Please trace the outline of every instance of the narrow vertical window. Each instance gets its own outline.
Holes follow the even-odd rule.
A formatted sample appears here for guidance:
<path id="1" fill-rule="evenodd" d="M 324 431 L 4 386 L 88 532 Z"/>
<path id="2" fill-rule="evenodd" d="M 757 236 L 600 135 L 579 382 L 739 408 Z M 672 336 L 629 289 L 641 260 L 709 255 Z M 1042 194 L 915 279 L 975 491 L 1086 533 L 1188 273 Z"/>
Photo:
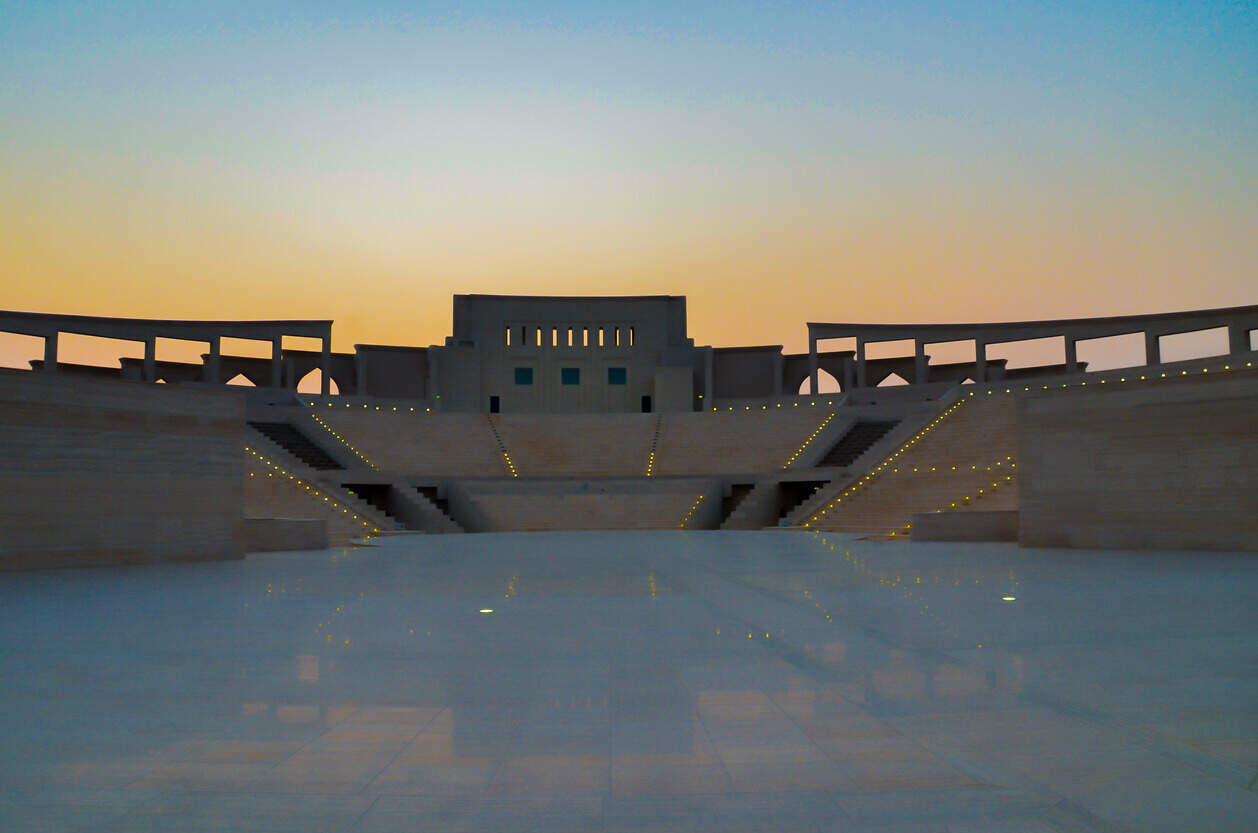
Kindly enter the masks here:
<path id="1" fill-rule="evenodd" d="M 605 346 L 604 335 L 605 337 L 605 331 L 603 327 L 599 327 L 597 330 L 598 335 L 597 340 L 598 346 L 601 347 Z"/>
<path id="2" fill-rule="evenodd" d="M 505 342 L 507 346 L 511 346 L 511 327 L 507 326 L 505 329 Z"/>
<path id="3" fill-rule="evenodd" d="M 614 342 L 617 347 L 621 346 L 621 327 L 614 327 Z"/>
<path id="4" fill-rule="evenodd" d="M 590 347 L 590 327 L 582 327 L 582 347 Z"/>
<path id="5" fill-rule="evenodd" d="M 567 330 L 567 346 L 571 348 L 574 344 L 574 331 L 572 327 L 568 327 Z"/>
<path id="6" fill-rule="evenodd" d="M 536 346 L 541 347 L 542 345 L 543 332 L 541 327 L 536 327 Z"/>
<path id="7" fill-rule="evenodd" d="M 555 347 L 559 346 L 559 329 L 552 327 L 552 342 L 551 346 Z"/>
<path id="8" fill-rule="evenodd" d="M 634 346 L 635 340 L 635 328 L 631 326 L 629 329 L 629 346 Z"/>
<path id="9" fill-rule="evenodd" d="M 520 335 L 519 346 L 527 346 L 527 327 L 521 326 L 520 329 Z"/>

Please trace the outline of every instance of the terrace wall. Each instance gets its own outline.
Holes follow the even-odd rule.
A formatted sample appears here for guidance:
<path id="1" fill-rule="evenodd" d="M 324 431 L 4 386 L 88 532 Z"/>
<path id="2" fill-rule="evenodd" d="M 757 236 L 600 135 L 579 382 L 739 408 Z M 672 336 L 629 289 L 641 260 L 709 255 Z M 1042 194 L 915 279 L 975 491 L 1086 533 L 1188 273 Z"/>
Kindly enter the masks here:
<path id="1" fill-rule="evenodd" d="M 238 558 L 244 554 L 234 534 L 242 516 L 244 405 L 242 395 L 229 389 L 188 389 L 113 380 L 101 381 L 46 373 L 0 370 L 0 517 L 0 570 L 104 564 Z"/>
<path id="2" fill-rule="evenodd" d="M 1217 550 L 1258 550 L 1258 375 L 1251 370 L 1080 389 L 1023 397 L 1018 401 L 1021 545 L 1026 546 Z"/>

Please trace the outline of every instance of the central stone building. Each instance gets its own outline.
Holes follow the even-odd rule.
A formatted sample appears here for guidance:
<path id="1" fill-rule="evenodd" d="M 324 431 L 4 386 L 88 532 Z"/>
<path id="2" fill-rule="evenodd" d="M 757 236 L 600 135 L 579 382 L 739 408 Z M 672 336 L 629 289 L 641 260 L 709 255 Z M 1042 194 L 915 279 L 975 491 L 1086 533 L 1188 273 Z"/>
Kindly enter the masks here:
<path id="1" fill-rule="evenodd" d="M 456 295 L 453 302 L 453 333 L 442 346 L 428 349 L 430 389 L 440 391 L 441 410 L 537 413 L 692 411 L 699 409 L 704 376 L 704 350 L 687 337 L 686 298 L 678 296 L 594 297 L 551 297 Z"/>

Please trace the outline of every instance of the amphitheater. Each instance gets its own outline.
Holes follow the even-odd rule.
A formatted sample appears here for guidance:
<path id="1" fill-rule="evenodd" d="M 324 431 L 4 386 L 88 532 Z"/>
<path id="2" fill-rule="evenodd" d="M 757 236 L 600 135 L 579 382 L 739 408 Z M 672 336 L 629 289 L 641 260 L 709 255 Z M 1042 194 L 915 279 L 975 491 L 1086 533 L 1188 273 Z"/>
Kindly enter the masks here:
<path id="1" fill-rule="evenodd" d="M 430 348 L 374 345 L 331 351 L 332 321 L 175 321 L 0 312 L 0 331 L 43 339 L 43 358 L 1 373 L 0 635 L 4 638 L 0 828 L 18 830 L 1251 830 L 1258 815 L 1258 618 L 1253 603 L 1258 587 L 1258 306 L 1093 319 L 965 324 L 808 324 L 808 353 L 786 354 L 779 345 L 710 348 L 688 337 L 684 297 L 563 298 L 456 295 L 451 336 Z M 57 361 L 60 333 L 142 342 L 144 355 L 104 368 Z M 1081 345 L 1121 336 L 1140 339 L 1143 363 L 1098 371 L 1079 359 Z M 1163 361 L 1163 340 L 1199 330 L 1218 333 L 1218 355 Z M 1018 368 L 987 349 L 1052 338 L 1063 360 Z M 206 345 L 200 363 L 160 360 L 157 345 L 173 339 Z M 270 358 L 224 353 L 224 339 L 262 341 Z M 937 345 L 971 344 L 972 360 L 934 361 Z M 319 392 L 297 392 L 306 377 L 320 379 Z"/>

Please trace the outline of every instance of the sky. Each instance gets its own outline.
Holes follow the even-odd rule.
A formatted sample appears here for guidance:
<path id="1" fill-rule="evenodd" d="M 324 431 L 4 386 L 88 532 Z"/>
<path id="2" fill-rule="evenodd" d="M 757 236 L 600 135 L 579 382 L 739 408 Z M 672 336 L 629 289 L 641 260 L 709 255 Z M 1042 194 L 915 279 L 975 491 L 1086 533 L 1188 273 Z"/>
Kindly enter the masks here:
<path id="1" fill-rule="evenodd" d="M 1131 314 L 1258 303 L 1258 3 L 801 3 L 688 2 L 419 4 L 0 2 L 0 309 L 133 317 L 229 319 L 333 318 L 335 350 L 359 343 L 433 345 L 449 334 L 452 294 L 687 295 L 691 336 L 701 345 L 777 344 L 804 351 L 807 321 L 964 322 Z M 69 338 L 62 359 L 110 364 L 128 349 Z M 27 341 L 0 334 L 0 364 L 18 364 L 38 352 Z"/>

